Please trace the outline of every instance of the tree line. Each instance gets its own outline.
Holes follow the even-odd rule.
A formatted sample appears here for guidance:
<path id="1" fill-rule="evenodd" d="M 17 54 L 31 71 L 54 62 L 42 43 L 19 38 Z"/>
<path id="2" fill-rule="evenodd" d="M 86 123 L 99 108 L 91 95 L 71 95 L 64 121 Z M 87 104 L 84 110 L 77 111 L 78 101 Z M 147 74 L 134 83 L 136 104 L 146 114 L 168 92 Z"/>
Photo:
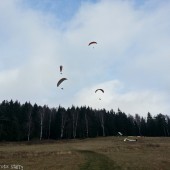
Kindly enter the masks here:
<path id="1" fill-rule="evenodd" d="M 8 101 L 4 100 L 0 105 L 0 141 L 28 141 L 36 139 L 40 140 L 47 139 L 62 139 L 85 138 L 101 136 L 117 136 L 119 131 L 126 136 L 170 136 L 170 117 L 167 115 L 159 114 L 153 117 L 149 111 L 146 118 L 142 117 L 138 114 L 135 114 L 135 116 L 130 115 L 123 112 L 118 108 L 116 112 L 113 110 L 108 111 L 104 109 L 93 109 L 87 106 L 76 107 L 72 105 L 72 106 L 66 109 L 60 105 L 55 108 L 50 108 L 46 105 L 40 106 L 36 104 L 32 105 L 32 104 L 28 102 L 21 104 L 17 101 Z"/>

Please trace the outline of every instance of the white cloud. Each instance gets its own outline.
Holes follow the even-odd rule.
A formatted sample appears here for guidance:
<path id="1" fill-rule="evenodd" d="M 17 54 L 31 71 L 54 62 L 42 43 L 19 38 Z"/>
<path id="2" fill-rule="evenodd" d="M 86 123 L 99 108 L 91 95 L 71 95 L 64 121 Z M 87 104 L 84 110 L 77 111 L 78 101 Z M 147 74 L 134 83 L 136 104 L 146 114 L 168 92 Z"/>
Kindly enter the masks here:
<path id="1" fill-rule="evenodd" d="M 164 113 L 168 114 L 167 112 L 170 108 L 168 105 L 168 102 L 165 94 L 158 92 L 149 90 L 133 91 L 124 91 L 125 89 L 124 85 L 120 82 L 118 80 L 114 80 L 95 85 L 91 87 L 87 88 L 86 88 L 79 92 L 75 95 L 75 103 L 80 106 L 83 105 L 87 105 L 92 107 L 93 108 L 99 109 L 104 108 L 108 110 L 113 109 L 115 112 L 119 108 L 126 113 L 132 114 L 134 115 L 137 113 L 141 115 L 146 116 L 149 111 L 155 115 L 163 112 Z M 99 88 L 103 88 L 105 92 L 96 94 L 95 90 Z M 101 100 L 98 99 L 101 98 Z"/>
<path id="2" fill-rule="evenodd" d="M 124 112 L 145 114 L 149 111 L 154 114 L 161 112 L 167 115 L 169 110 L 168 101 L 170 100 L 169 95 L 170 79 L 168 75 L 170 59 L 170 49 L 168 46 L 170 43 L 170 33 L 169 29 L 170 23 L 170 3 L 166 3 L 152 0 L 146 2 L 137 8 L 132 1 L 121 1 L 103 0 L 96 3 L 83 3 L 75 15 L 70 21 L 59 24 L 55 15 L 39 11 L 23 6 L 21 0 L 12 0 L 10 1 L 0 1 L 0 22 L 1 26 L 0 31 L 0 57 L 1 61 L 0 68 L 0 86 L 1 100 L 8 99 L 16 99 L 22 102 L 28 101 L 35 102 L 39 104 L 47 104 L 50 106 L 58 106 L 58 104 L 65 106 L 73 104 L 92 105 L 97 107 L 101 105 L 109 109 L 112 108 L 115 110 L 119 107 Z M 101 101 L 97 100 L 99 96 L 94 95 L 94 90 L 98 85 L 103 87 L 106 91 Z M 63 84 L 65 90 L 56 87 L 57 82 L 62 76 L 67 77 L 68 81 Z M 93 48 L 88 46 L 88 42 L 96 40 L 99 43 Z M 63 76 L 59 72 L 59 65 L 64 65 Z"/>

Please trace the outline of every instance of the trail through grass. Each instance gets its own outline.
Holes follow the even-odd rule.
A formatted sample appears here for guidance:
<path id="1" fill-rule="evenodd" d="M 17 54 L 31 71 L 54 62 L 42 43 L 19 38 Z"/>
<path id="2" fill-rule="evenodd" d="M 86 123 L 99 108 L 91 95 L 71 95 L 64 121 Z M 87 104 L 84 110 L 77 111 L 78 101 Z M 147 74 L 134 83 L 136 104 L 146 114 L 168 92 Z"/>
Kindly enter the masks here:
<path id="1" fill-rule="evenodd" d="M 139 138 L 138 142 L 133 143 L 131 142 L 123 142 L 124 137 L 104 137 L 102 138 L 93 138 L 81 140 L 67 140 L 49 141 L 33 142 L 29 143 L 25 142 L 0 142 L 0 165 L 22 165 L 24 168 L 24 170 L 46 170 L 44 169 L 53 170 L 170 170 L 170 138 L 155 138 L 143 137 Z"/>
<path id="2" fill-rule="evenodd" d="M 106 156 L 105 155 L 94 152 L 92 151 L 84 150 L 82 151 L 78 151 L 81 153 L 85 156 L 85 162 L 81 167 L 80 165 L 80 170 L 121 170 L 121 167 L 117 166 L 115 162 L 110 159 Z"/>

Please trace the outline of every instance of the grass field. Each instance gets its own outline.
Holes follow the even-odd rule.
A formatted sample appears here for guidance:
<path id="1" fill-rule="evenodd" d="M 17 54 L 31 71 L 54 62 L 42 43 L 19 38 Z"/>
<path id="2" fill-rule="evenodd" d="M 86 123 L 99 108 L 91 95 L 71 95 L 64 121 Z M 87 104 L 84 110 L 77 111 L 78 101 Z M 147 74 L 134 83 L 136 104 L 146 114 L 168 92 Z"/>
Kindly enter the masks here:
<path id="1" fill-rule="evenodd" d="M 138 142 L 124 142 L 122 137 L 105 137 L 99 138 L 77 140 L 43 141 L 41 142 L 36 141 L 32 142 L 21 142 L 16 143 L 14 142 L 10 143 L 0 142 L 0 169 L 8 169 L 41 170 L 170 170 L 170 138 L 154 138 L 144 137 L 138 138 Z"/>

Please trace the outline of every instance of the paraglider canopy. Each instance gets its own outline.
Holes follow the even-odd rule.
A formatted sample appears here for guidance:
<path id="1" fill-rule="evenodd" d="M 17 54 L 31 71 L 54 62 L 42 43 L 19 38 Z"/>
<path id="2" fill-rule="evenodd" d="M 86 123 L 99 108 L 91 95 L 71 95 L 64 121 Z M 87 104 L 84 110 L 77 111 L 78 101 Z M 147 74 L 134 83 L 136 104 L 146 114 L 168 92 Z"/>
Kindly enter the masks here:
<path id="1" fill-rule="evenodd" d="M 97 44 L 97 42 L 95 41 L 93 41 L 89 43 L 88 46 L 92 45 L 93 44 Z"/>
<path id="2" fill-rule="evenodd" d="M 64 66 L 60 65 L 60 74 L 62 74 L 63 67 Z"/>
<path id="3" fill-rule="evenodd" d="M 66 78 L 62 78 L 58 81 L 57 86 L 58 88 L 62 82 L 68 79 Z"/>
<path id="4" fill-rule="evenodd" d="M 125 143 L 126 141 L 133 142 L 137 142 L 137 139 L 131 139 L 125 138 L 124 141 Z"/>
<path id="5" fill-rule="evenodd" d="M 102 91 L 104 94 L 104 90 L 102 89 L 97 89 L 96 88 L 95 93 L 98 91 Z"/>
<path id="6" fill-rule="evenodd" d="M 118 132 L 118 135 L 122 136 L 124 135 L 120 132 Z"/>
<path id="7" fill-rule="evenodd" d="M 97 89 L 96 88 L 95 93 L 98 91 L 102 91 L 100 92 L 104 93 L 104 90 L 102 89 Z M 98 99 L 101 100 L 101 98 Z"/>

